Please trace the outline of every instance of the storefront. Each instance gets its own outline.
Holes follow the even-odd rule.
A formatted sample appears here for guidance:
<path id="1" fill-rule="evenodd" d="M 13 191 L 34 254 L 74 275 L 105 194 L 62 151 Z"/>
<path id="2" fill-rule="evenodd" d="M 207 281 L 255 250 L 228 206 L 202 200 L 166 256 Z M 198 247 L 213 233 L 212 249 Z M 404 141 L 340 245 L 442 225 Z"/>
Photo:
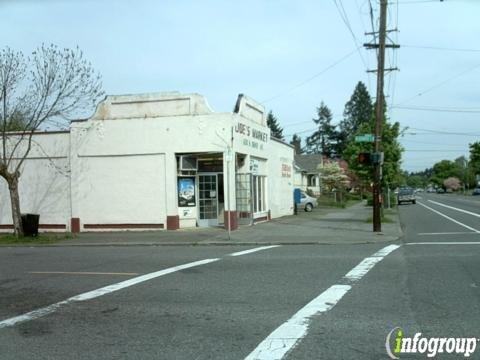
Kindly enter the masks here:
<path id="1" fill-rule="evenodd" d="M 193 227 L 218 226 L 235 229 L 241 224 L 250 224 L 293 213 L 293 147 L 270 137 L 263 106 L 244 95 L 239 95 L 234 113 L 216 113 L 211 110 L 204 97 L 197 94 L 162 93 L 124 96 L 108 96 L 98 107 L 94 115 L 89 120 L 72 122 L 69 132 L 35 134 L 34 148 L 26 162 L 20 185 L 22 211 L 40 213 L 41 228 L 74 231 L 102 231 L 140 229 L 173 229 Z M 0 207 L 0 229 L 8 231 L 12 222 L 7 200 Z M 0 183 L 0 196 L 9 198 L 6 184 Z"/>

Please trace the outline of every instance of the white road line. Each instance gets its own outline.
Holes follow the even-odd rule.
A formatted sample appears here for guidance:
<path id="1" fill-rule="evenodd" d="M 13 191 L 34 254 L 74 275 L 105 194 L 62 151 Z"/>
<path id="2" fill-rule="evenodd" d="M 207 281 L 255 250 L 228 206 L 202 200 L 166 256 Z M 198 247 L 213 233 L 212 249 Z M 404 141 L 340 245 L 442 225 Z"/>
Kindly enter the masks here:
<path id="1" fill-rule="evenodd" d="M 309 326 L 312 319 L 315 316 L 328 311 L 334 307 L 353 286 L 344 284 L 337 284 L 332 286 L 311 301 L 301 309 L 288 320 L 277 328 L 254 349 L 244 360 L 277 360 L 281 359 L 298 344 L 307 335 Z M 387 255 L 399 247 L 399 245 L 389 245 L 363 261 L 349 272 L 344 278 L 351 281 L 357 281 L 362 277 Z M 367 265 L 363 262 L 368 259 L 376 259 Z"/>
<path id="2" fill-rule="evenodd" d="M 246 250 L 242 251 L 236 252 L 229 254 L 229 256 L 239 256 L 248 254 L 259 251 L 277 247 L 282 246 L 280 245 L 272 245 L 270 246 L 264 246 Z"/>
<path id="3" fill-rule="evenodd" d="M 421 236 L 440 235 L 478 235 L 478 233 L 474 232 L 438 232 L 434 233 L 418 233 L 417 235 Z"/>
<path id="4" fill-rule="evenodd" d="M 71 297 L 65 300 L 24 314 L 1 321 L 0 322 L 0 329 L 3 328 L 12 326 L 16 324 L 36 319 L 52 313 L 56 311 L 60 308 L 71 303 L 84 301 L 96 298 L 134 285 L 162 276 L 182 270 L 211 263 L 219 260 L 219 258 L 213 259 L 206 259 L 185 264 L 173 267 L 147 274 L 94 290 Z"/>
<path id="5" fill-rule="evenodd" d="M 414 243 L 405 243 L 405 245 L 480 245 L 480 242 L 416 242 Z"/>
<path id="6" fill-rule="evenodd" d="M 458 211 L 464 213 L 474 216 L 479 217 L 480 219 L 480 214 L 479 214 L 465 210 L 451 206 L 438 202 L 432 200 L 428 200 L 428 201 L 443 207 Z"/>
<path id="7" fill-rule="evenodd" d="M 418 204 L 424 207 L 441 216 L 446 218 L 451 221 L 459 225 L 464 227 L 477 233 L 480 233 L 480 231 L 462 223 L 440 212 L 422 203 L 418 202 Z"/>
<path id="8" fill-rule="evenodd" d="M 393 251 L 397 249 L 400 245 L 389 245 L 378 252 L 374 254 L 370 257 L 365 258 L 363 261 L 345 275 L 344 278 L 350 281 L 357 281 L 363 277 L 372 268 L 386 256 Z"/>
<path id="9" fill-rule="evenodd" d="M 282 359 L 290 350 L 294 348 L 297 344 L 307 333 L 310 319 L 314 316 L 327 311 L 334 307 L 337 302 L 352 288 L 348 285 L 333 285 L 309 303 L 299 311 L 290 319 L 275 330 L 264 340 L 258 345 L 256 349 L 247 356 L 245 360 L 264 360 Z"/>

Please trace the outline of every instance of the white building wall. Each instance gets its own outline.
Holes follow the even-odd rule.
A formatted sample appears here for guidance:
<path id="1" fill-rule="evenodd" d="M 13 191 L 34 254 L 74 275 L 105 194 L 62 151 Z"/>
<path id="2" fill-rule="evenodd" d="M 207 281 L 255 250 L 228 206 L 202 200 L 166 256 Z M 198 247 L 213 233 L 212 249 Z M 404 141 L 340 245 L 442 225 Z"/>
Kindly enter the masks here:
<path id="1" fill-rule="evenodd" d="M 268 187 L 270 203 L 271 217 L 274 218 L 293 214 L 293 206 L 294 156 L 294 149 L 291 147 L 281 142 L 274 140 L 270 141 L 270 157 L 268 163 Z"/>
<path id="2" fill-rule="evenodd" d="M 132 227 L 136 224 L 142 224 L 142 228 L 148 228 L 149 224 L 158 226 L 162 224 L 166 227 L 168 217 L 182 217 L 177 202 L 177 174 L 176 153 L 225 152 L 229 141 L 231 142 L 231 122 L 232 114 L 212 113 L 203 98 L 196 95 L 176 95 L 179 99 L 179 105 L 175 106 L 175 95 L 166 95 L 158 94 L 147 96 L 119 96 L 109 97 L 100 105 L 92 119 L 72 124 L 73 143 L 72 154 L 72 168 L 74 175 L 74 217 L 79 218 L 83 229 L 110 229 L 123 224 Z M 102 200 L 102 206 L 95 206 L 97 198 Z M 184 114 L 188 109 L 192 114 Z"/>
<path id="3" fill-rule="evenodd" d="M 97 156 L 80 157 L 77 162 L 81 174 L 78 180 L 78 187 L 77 208 L 83 229 L 99 229 L 94 225 L 104 225 L 100 229 L 107 228 L 114 224 L 151 224 L 154 229 L 156 224 L 166 224 L 165 163 L 165 154 L 153 154 L 151 155 Z"/>
<path id="4" fill-rule="evenodd" d="M 70 221 L 70 183 L 69 148 L 70 134 L 66 131 L 56 133 L 42 133 L 33 136 L 31 150 L 21 169 L 21 174 L 19 182 L 19 188 L 20 204 L 22 213 L 34 213 L 40 215 L 41 228 L 51 230 L 68 230 Z M 0 227 L 4 230 L 9 230 L 13 223 L 11 211 L 10 197 L 6 181 L 0 177 Z M 21 148 L 16 154 L 22 154 Z"/>

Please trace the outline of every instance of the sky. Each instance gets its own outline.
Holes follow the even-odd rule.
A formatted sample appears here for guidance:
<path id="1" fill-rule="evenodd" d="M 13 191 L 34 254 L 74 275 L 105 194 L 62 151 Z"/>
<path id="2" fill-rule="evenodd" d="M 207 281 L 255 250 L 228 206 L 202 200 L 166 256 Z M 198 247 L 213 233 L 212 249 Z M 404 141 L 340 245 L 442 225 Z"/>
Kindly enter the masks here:
<path id="1" fill-rule="evenodd" d="M 168 91 L 203 94 L 215 112 L 232 112 L 238 93 L 244 93 L 260 102 L 277 117 L 288 141 L 295 132 L 304 139 L 313 132 L 316 109 L 322 101 L 332 110 L 334 124 L 341 120 L 345 104 L 349 99 L 358 81 L 363 81 L 374 98 L 376 91 L 376 75 L 366 71 L 377 67 L 375 50 L 367 50 L 361 45 L 373 39 L 364 33 L 373 31 L 369 3 L 373 9 L 373 25 L 378 28 L 379 0 L 244 0 L 240 2 L 225 0 L 135 0 L 0 0 L 0 10 L 2 14 L 0 46 L 22 51 L 27 54 L 43 43 L 53 43 L 63 47 L 81 47 L 84 55 L 101 74 L 105 93 L 113 95 Z M 389 0 L 387 25 L 390 39 L 402 47 L 387 52 L 386 67 L 399 67 L 385 77 L 385 92 L 389 109 L 389 119 L 400 123 L 404 132 L 400 140 L 404 148 L 402 168 L 408 171 L 420 171 L 443 159 L 453 159 L 469 155 L 468 144 L 480 140 L 480 20 L 480 0 Z"/>

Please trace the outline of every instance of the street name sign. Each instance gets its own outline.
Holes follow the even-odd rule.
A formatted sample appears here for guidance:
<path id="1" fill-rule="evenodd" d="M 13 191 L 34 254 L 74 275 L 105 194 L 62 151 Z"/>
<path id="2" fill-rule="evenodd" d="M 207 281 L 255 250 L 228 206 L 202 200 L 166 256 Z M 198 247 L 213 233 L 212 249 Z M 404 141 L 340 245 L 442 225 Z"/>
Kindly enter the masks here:
<path id="1" fill-rule="evenodd" d="M 355 136 L 355 142 L 374 142 L 374 135 L 372 134 L 365 134 L 361 135 Z"/>

